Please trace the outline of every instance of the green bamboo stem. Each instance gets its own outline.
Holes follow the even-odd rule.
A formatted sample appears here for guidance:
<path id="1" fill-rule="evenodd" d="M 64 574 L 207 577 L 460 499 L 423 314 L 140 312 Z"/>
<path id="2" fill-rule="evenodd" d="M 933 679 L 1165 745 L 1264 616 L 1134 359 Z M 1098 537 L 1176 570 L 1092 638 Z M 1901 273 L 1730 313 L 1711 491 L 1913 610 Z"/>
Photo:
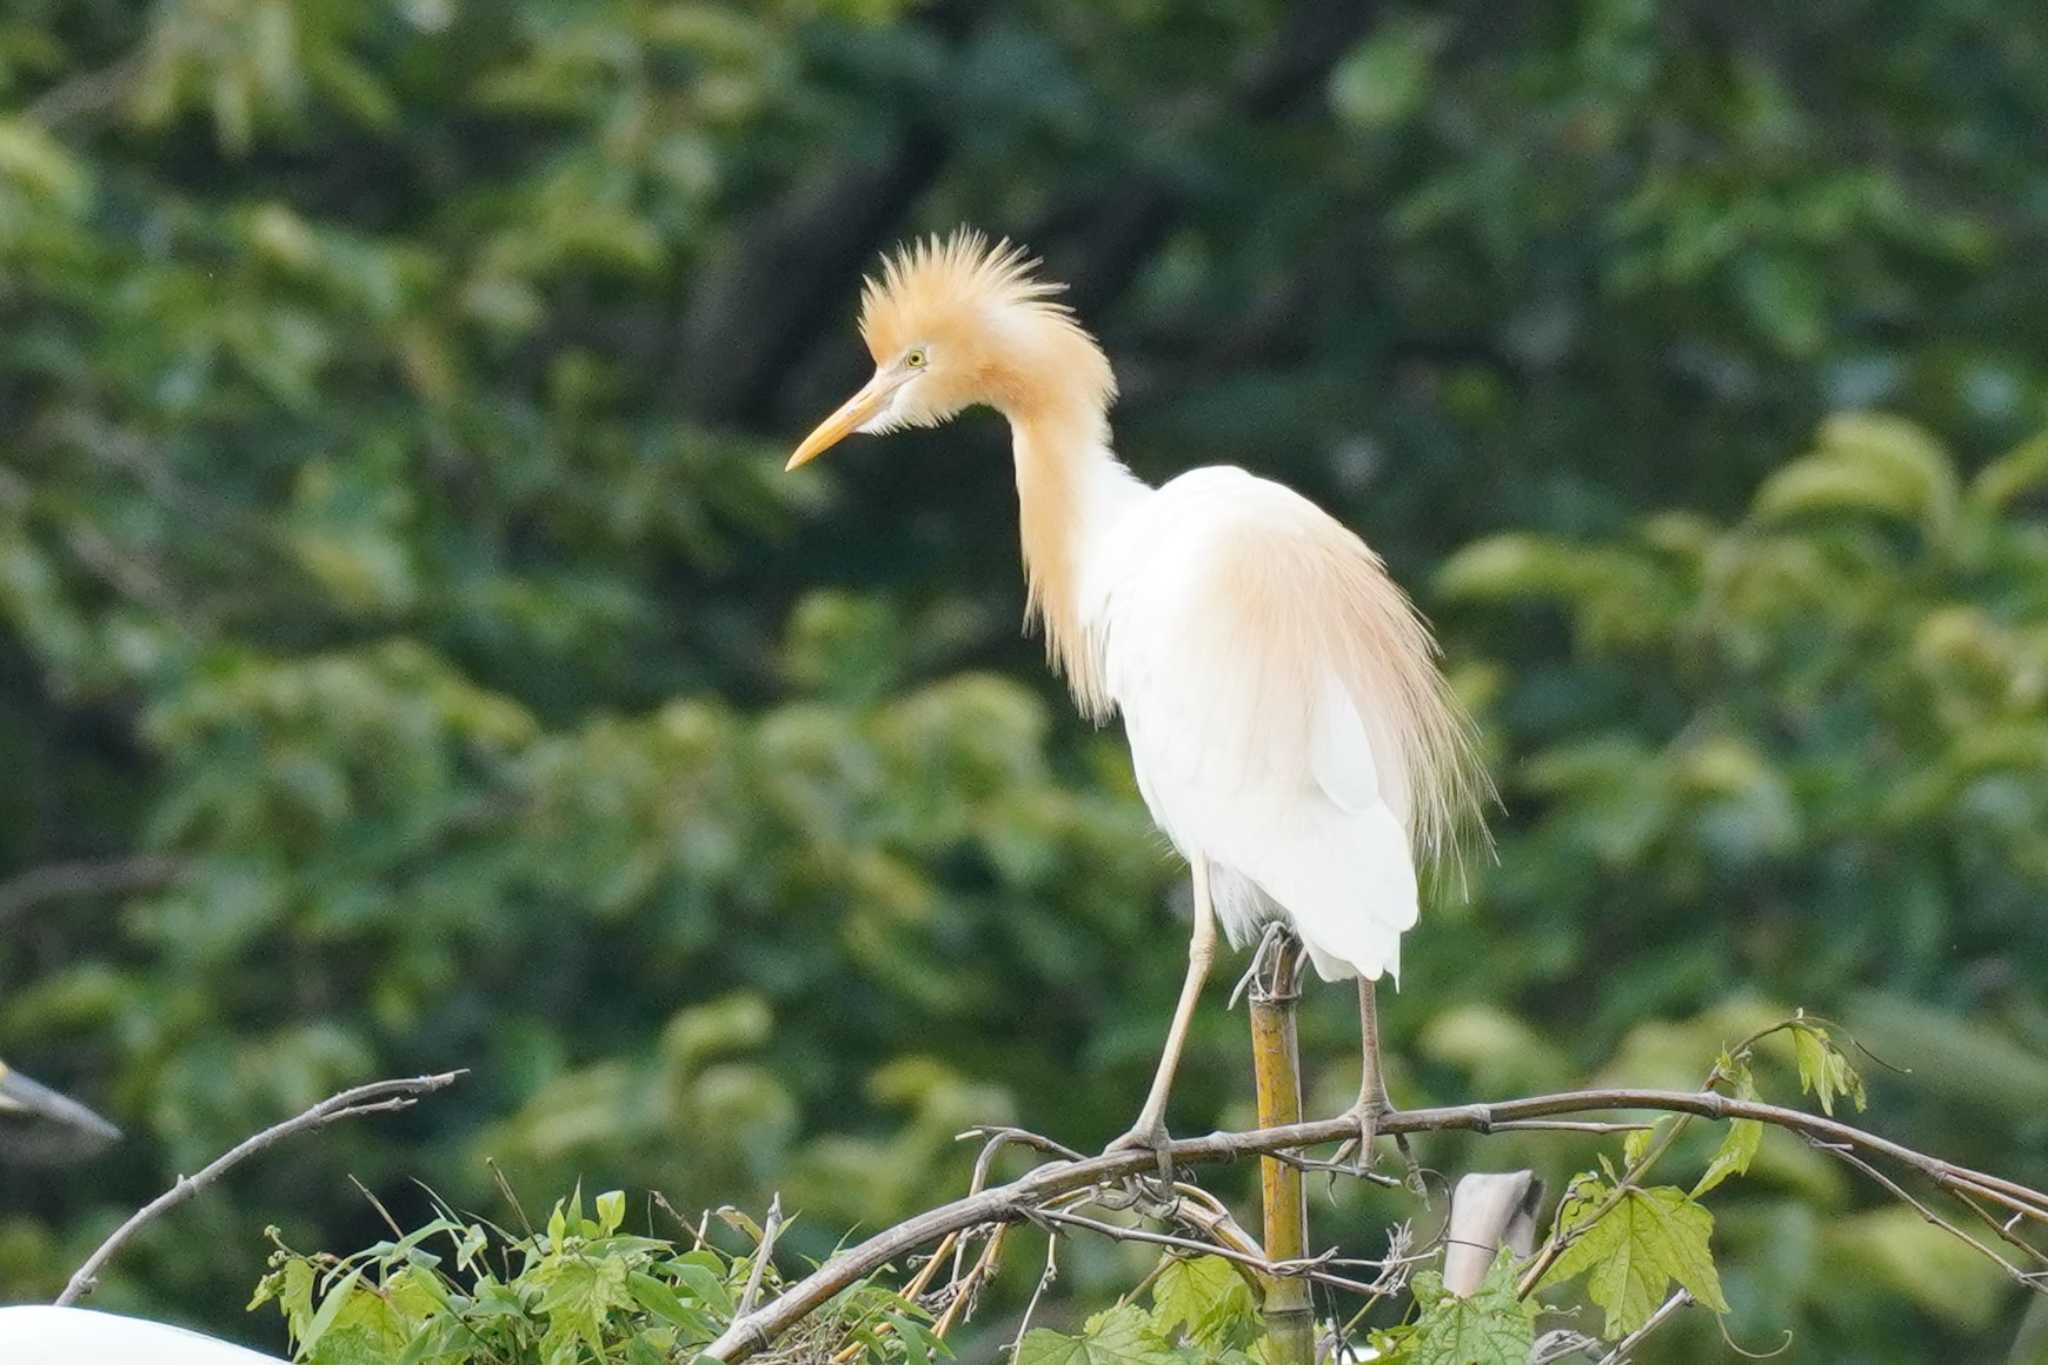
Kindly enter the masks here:
<path id="1" fill-rule="evenodd" d="M 1301 951 L 1289 936 L 1273 946 L 1270 968 L 1253 983 L 1250 1010 L 1258 1114 L 1261 1127 L 1298 1123 L 1302 1115 L 1302 1089 L 1296 1026 Z M 1308 1256 L 1306 1200 L 1301 1170 L 1271 1157 L 1261 1158 L 1264 1246 L 1268 1260 L 1282 1263 Z M 1309 1281 L 1299 1276 L 1267 1276 L 1263 1309 L 1272 1365 L 1314 1365 L 1314 1323 Z"/>

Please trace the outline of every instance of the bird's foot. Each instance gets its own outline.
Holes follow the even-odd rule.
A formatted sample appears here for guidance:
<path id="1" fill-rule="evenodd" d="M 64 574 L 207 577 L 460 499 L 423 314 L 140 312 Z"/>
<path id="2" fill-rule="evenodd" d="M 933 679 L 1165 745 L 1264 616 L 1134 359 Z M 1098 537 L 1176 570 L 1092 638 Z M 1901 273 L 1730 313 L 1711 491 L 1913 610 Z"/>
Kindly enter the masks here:
<path id="1" fill-rule="evenodd" d="M 1374 1147 L 1381 1117 L 1393 1111 L 1385 1100 L 1362 1100 L 1338 1117 L 1352 1120 L 1357 1125 L 1357 1135 L 1345 1141 L 1332 1158 L 1332 1165 L 1342 1166 L 1347 1161 L 1351 1162 L 1352 1174 L 1362 1176 L 1370 1172 L 1374 1159 Z"/>
<path id="2" fill-rule="evenodd" d="M 1170 1147 L 1172 1139 L 1163 1121 L 1157 1117 L 1148 1119 L 1142 1117 L 1134 1127 L 1108 1145 L 1103 1154 L 1108 1155 L 1123 1151 L 1140 1150 L 1152 1152 L 1157 1160 L 1157 1173 L 1160 1181 L 1169 1187 L 1173 1182 L 1174 1170 Z"/>
<path id="3" fill-rule="evenodd" d="M 1340 1168 L 1349 1160 L 1350 1174 L 1360 1177 L 1371 1177 L 1375 1154 L 1374 1148 L 1383 1120 L 1396 1112 L 1388 1100 L 1382 1097 L 1370 1100 L 1362 1099 L 1339 1117 L 1351 1119 L 1357 1124 L 1357 1136 L 1347 1140 L 1332 1158 L 1332 1166 Z M 1396 1133 L 1394 1140 L 1406 1169 L 1403 1184 L 1412 1192 L 1427 1198 L 1422 1171 L 1404 1134 Z"/>

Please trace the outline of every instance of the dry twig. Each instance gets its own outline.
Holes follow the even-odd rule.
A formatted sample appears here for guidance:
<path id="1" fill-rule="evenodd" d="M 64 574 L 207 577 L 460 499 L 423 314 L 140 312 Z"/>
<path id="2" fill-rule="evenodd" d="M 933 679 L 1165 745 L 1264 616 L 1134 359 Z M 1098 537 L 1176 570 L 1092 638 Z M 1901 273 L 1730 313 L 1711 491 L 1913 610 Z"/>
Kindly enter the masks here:
<path id="1" fill-rule="evenodd" d="M 747 1282 L 737 1309 L 739 1316 L 751 1312 L 758 1299 L 766 1270 L 771 1259 L 775 1243 L 783 1227 L 783 1215 L 778 1191 L 772 1198 Z"/>
<path id="2" fill-rule="evenodd" d="M 58 863 L 35 868 L 0 883 L 0 924 L 43 902 L 60 899 L 158 890 L 185 875 L 185 863 L 172 857 L 144 855 L 101 862 Z"/>
<path id="3" fill-rule="evenodd" d="M 1629 1351 L 1639 1344 L 1652 1332 L 1672 1316 L 1693 1301 L 1687 1290 L 1679 1289 L 1669 1296 L 1643 1325 L 1617 1343 L 1614 1348 L 1601 1358 L 1597 1365 L 1626 1365 Z"/>
<path id="4" fill-rule="evenodd" d="M 181 1176 L 170 1189 L 137 1211 L 110 1235 L 76 1271 L 55 1303 L 59 1308 L 70 1305 L 96 1287 L 98 1271 L 149 1223 L 218 1181 L 235 1166 L 291 1137 L 344 1119 L 408 1109 L 422 1096 L 446 1088 L 466 1072 L 459 1071 L 377 1082 L 346 1090 L 287 1120 L 242 1141 L 191 1177 Z"/>

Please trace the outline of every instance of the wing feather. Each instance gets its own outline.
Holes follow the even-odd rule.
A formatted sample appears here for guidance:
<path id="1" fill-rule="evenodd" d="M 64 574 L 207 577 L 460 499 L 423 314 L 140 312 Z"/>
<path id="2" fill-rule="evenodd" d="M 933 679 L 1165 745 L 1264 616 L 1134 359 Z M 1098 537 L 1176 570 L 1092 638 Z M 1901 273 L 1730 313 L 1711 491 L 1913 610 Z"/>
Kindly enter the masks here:
<path id="1" fill-rule="evenodd" d="M 1208 469 L 1169 482 L 1120 533 L 1099 586 L 1106 682 L 1125 717 L 1140 786 L 1155 817 L 1184 855 L 1208 857 L 1227 931 L 1240 942 L 1277 906 L 1295 922 L 1324 976 L 1399 972 L 1399 937 L 1418 917 L 1417 860 L 1450 851 L 1452 828 L 1477 795 L 1464 721 L 1444 689 L 1427 631 L 1370 550 L 1350 532 L 1292 491 L 1234 469 Z"/>

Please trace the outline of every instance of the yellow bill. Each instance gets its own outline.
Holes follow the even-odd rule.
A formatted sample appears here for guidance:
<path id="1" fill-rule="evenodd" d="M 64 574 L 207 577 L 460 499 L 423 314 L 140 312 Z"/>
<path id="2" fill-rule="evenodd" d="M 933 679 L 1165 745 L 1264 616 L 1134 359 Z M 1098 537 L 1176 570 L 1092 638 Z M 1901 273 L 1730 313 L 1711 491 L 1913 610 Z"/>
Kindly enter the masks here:
<path id="1" fill-rule="evenodd" d="M 878 375 L 816 427 L 798 446 L 785 466 L 786 470 L 793 470 L 807 463 L 873 419 L 883 408 L 896 385 L 884 382 Z"/>

